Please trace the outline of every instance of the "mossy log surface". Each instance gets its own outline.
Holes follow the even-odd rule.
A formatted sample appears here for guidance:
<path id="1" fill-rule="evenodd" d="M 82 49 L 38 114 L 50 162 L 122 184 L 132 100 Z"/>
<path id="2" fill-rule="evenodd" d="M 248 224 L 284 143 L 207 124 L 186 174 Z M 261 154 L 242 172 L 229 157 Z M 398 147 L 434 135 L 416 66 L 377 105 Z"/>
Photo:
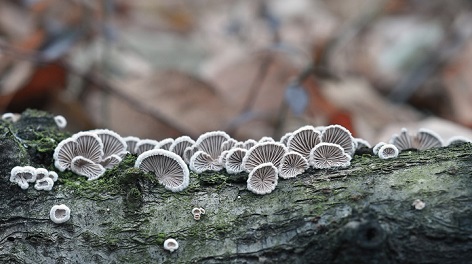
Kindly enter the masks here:
<path id="1" fill-rule="evenodd" d="M 54 170 L 52 154 L 57 143 L 71 134 L 58 130 L 51 114 L 28 110 L 17 123 L 0 122 L 0 167 L 2 176 L 0 182 L 0 263 L 261 263 L 464 263 L 472 261 L 472 145 L 468 144 L 419 152 L 415 151 L 402 152 L 397 159 L 383 160 L 367 154 L 355 156 L 349 168 L 336 170 L 310 170 L 294 179 L 280 180 L 274 192 L 263 197 L 245 190 L 247 174 L 229 175 L 223 172 L 215 173 L 192 174 L 189 189 L 174 194 L 160 186 L 151 175 L 143 173 L 133 167 L 136 156 L 128 155 L 120 165 L 93 182 L 69 172 L 58 172 L 60 178 L 51 191 L 36 191 L 31 184 L 26 191 L 9 181 L 10 170 L 15 166 L 29 165 Z M 71 210 L 71 220 L 62 224 L 55 224 L 49 218 L 50 207 L 57 204 L 66 204 Z M 173 254 L 163 249 L 165 238 L 175 238 L 181 245 Z M 194 220 L 190 210 L 195 207 L 203 207 L 207 213 L 198 221 Z M 411 204 L 416 198 L 427 204 L 423 210 L 415 210 Z"/>

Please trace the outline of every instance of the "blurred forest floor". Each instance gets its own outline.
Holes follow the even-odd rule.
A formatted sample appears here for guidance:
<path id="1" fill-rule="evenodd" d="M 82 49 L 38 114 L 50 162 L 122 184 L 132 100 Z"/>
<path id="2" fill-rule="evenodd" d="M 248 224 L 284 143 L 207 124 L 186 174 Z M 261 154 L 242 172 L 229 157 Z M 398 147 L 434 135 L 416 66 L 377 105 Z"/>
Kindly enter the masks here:
<path id="1" fill-rule="evenodd" d="M 403 126 L 414 130 L 421 127 L 430 128 L 446 139 L 456 135 L 472 137 L 472 2 L 464 0 L 449 1 L 437 0 L 272 0 L 198 0 L 194 1 L 150 0 L 127 1 L 123 0 L 2 0 L 0 4 L 0 108 L 2 112 L 20 112 L 27 108 L 37 108 L 65 116 L 71 132 L 100 127 L 112 129 L 124 136 L 158 139 L 188 135 L 195 138 L 201 133 L 212 130 L 224 130 L 240 140 L 268 136 L 276 138 L 305 124 L 319 125 L 340 124 L 351 130 L 355 136 L 367 139 L 371 144 L 388 139 Z"/>

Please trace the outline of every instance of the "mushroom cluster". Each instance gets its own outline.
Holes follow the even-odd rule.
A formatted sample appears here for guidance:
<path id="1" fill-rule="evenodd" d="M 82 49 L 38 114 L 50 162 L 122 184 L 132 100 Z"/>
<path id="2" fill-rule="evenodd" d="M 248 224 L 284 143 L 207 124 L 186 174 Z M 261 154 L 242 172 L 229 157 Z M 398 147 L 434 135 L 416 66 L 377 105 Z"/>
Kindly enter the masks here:
<path id="1" fill-rule="evenodd" d="M 60 142 L 55 149 L 53 156 L 55 167 L 61 171 L 68 169 L 79 175 L 85 176 L 90 180 L 97 179 L 104 173 L 107 168 L 112 168 L 121 162 L 122 158 L 127 152 L 127 145 L 124 139 L 116 133 L 107 129 L 96 129 L 98 130 L 86 131 L 77 133 L 70 137 Z"/>
<path id="2" fill-rule="evenodd" d="M 279 177 L 286 179 L 292 178 L 302 173 L 310 166 L 318 169 L 342 167 L 348 167 L 358 144 L 347 129 L 338 125 L 322 127 L 316 127 L 308 125 L 286 134 L 278 142 L 270 137 L 263 137 L 258 141 L 251 139 L 244 141 L 237 141 L 224 132 L 220 131 L 207 132 L 199 137 L 194 143 L 187 141 L 187 147 L 179 154 L 189 166 L 194 173 L 201 173 L 205 171 L 218 171 L 224 168 L 230 174 L 245 172 L 249 173 L 247 184 L 247 189 L 258 194 L 266 194 L 271 192 L 275 189 Z M 369 143 L 361 141 L 365 145 Z"/>
<path id="3" fill-rule="evenodd" d="M 11 172 L 10 181 L 17 184 L 20 188 L 25 190 L 29 187 L 29 183 L 35 183 L 34 188 L 37 190 L 43 190 L 50 191 L 58 178 L 58 174 L 53 171 L 49 171 L 43 168 L 35 168 L 31 166 L 17 166 L 12 168 Z"/>

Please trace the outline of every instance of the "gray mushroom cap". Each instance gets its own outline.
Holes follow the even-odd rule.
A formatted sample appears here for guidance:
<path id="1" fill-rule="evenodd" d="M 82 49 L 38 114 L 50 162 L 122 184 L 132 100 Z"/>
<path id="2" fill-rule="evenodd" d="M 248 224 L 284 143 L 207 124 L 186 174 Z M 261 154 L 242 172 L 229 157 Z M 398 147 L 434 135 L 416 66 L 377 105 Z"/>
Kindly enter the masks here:
<path id="1" fill-rule="evenodd" d="M 263 163 L 255 167 L 249 174 L 247 182 L 247 189 L 257 194 L 262 195 L 270 193 L 275 189 L 278 182 L 278 171 L 276 167 L 272 163 L 268 162 L 269 163 Z"/>
<path id="2" fill-rule="evenodd" d="M 275 142 L 266 142 L 262 143 L 258 143 L 250 149 L 248 151 L 243 160 L 243 165 L 246 171 L 249 172 L 253 170 L 257 166 L 263 163 L 271 162 L 275 167 L 279 166 L 284 154 L 287 152 L 287 147 L 281 143 Z"/>
<path id="3" fill-rule="evenodd" d="M 344 149 L 340 145 L 332 143 L 326 143 L 322 142 L 312 149 L 310 156 L 309 162 L 312 167 L 319 169 L 324 169 L 338 167 L 346 167 L 350 165 L 351 156 L 344 152 Z"/>
<path id="4" fill-rule="evenodd" d="M 167 189 L 174 192 L 182 191 L 184 189 L 189 185 L 189 171 L 187 166 L 180 156 L 170 151 L 161 149 L 154 149 L 145 152 L 138 156 L 134 167 L 138 168 L 146 172 L 150 172 L 154 173 L 158 181 Z"/>
<path id="5" fill-rule="evenodd" d="M 287 152 L 283 157 L 281 162 L 278 168 L 279 176 L 284 179 L 294 178 L 295 177 L 303 173 L 309 167 L 308 162 L 308 161 L 302 154 L 295 152 Z"/>

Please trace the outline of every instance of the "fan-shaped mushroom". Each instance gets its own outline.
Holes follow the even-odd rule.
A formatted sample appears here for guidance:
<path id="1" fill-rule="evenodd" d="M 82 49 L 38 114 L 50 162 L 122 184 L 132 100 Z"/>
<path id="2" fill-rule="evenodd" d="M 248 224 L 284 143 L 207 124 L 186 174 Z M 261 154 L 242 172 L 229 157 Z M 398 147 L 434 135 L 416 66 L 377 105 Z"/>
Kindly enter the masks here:
<path id="1" fill-rule="evenodd" d="M 274 190 L 278 182 L 278 173 L 277 169 L 273 164 L 269 162 L 270 163 L 263 163 L 255 167 L 249 174 L 247 182 L 247 189 L 254 193 L 262 195 L 270 193 Z"/>
<path id="2" fill-rule="evenodd" d="M 135 167 L 147 172 L 153 172 L 158 180 L 165 188 L 174 192 L 182 191 L 184 189 L 189 185 L 189 171 L 185 163 L 180 156 L 170 151 L 159 149 L 154 149 L 145 152 L 139 155 L 135 163 Z"/>
<path id="3" fill-rule="evenodd" d="M 299 153 L 308 160 L 310 152 L 317 144 L 321 142 L 320 132 L 316 130 L 312 125 L 308 125 L 300 128 L 294 131 L 288 139 L 287 142 L 287 146 L 289 151 L 293 151 Z"/>
<path id="4" fill-rule="evenodd" d="M 302 154 L 295 152 L 287 152 L 283 157 L 278 169 L 279 175 L 281 178 L 286 179 L 292 178 L 297 176 L 298 175 L 303 173 L 308 167 L 308 161 Z"/>
<path id="5" fill-rule="evenodd" d="M 309 162 L 314 168 L 321 169 L 336 167 L 346 167 L 350 165 L 351 156 L 344 152 L 344 149 L 340 145 L 332 143 L 326 143 L 322 142 L 312 149 L 310 156 Z"/>
<path id="6" fill-rule="evenodd" d="M 257 166 L 263 163 L 271 162 L 275 167 L 279 166 L 283 156 L 287 152 L 287 148 L 281 143 L 275 142 L 267 142 L 263 143 L 259 143 L 254 146 L 250 149 L 248 151 L 243 160 L 243 165 L 246 171 L 249 172 L 253 170 Z"/>

